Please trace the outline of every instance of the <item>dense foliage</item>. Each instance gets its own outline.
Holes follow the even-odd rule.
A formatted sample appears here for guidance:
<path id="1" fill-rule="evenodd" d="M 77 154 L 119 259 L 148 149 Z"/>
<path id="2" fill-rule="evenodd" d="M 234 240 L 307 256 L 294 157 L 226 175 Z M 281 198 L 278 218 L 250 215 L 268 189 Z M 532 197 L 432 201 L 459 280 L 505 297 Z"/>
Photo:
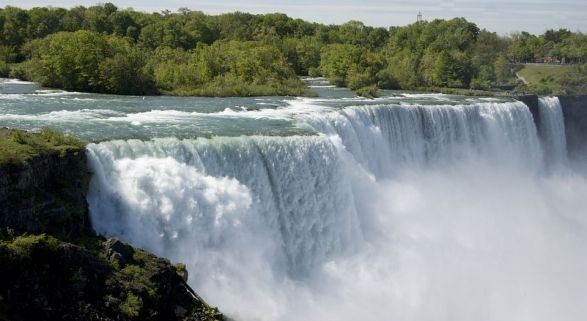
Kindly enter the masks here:
<path id="1" fill-rule="evenodd" d="M 503 37 L 482 29 L 462 18 L 418 22 L 404 27 L 374 28 L 357 21 L 351 21 L 341 25 L 324 25 L 291 18 L 283 14 L 254 15 L 240 12 L 213 16 L 185 9 L 176 12 L 147 13 L 119 9 L 110 3 L 90 7 L 21 9 L 8 6 L 0 10 L 0 75 L 31 79 L 47 86 L 76 90 L 128 94 L 144 94 L 163 93 L 183 95 L 310 95 L 296 75 L 326 76 L 335 84 L 357 90 L 363 88 L 417 89 L 454 88 L 490 89 L 498 87 L 514 87 L 516 63 L 536 62 L 581 64 L 587 62 L 587 35 L 566 30 L 549 30 L 539 37 L 525 32 Z M 575 92 L 585 69 L 579 67 L 577 73 L 565 82 Z"/>

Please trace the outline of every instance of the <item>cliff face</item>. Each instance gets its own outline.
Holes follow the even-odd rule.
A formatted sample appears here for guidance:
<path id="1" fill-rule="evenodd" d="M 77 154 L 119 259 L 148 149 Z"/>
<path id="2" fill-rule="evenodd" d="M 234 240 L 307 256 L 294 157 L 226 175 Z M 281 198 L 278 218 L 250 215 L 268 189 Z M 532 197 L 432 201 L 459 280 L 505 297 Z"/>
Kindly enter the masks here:
<path id="1" fill-rule="evenodd" d="M 577 160 L 587 160 L 587 95 L 578 95 L 576 96 L 560 96 L 559 98 L 562 107 L 565 125 L 565 131 L 567 142 L 567 146 L 569 153 L 569 158 Z"/>
<path id="2" fill-rule="evenodd" d="M 160 321 L 189 320 L 225 320 L 218 310 L 207 305 L 187 284 L 187 273 L 182 265 L 173 265 L 168 261 L 114 239 L 106 239 L 95 235 L 91 228 L 86 197 L 91 174 L 87 166 L 85 148 L 53 143 L 63 138 L 40 134 L 5 129 L 0 131 L 0 196 L 0 320 L 105 320 L 156 320 Z"/>
<path id="3" fill-rule="evenodd" d="M 10 164 L 0 167 L 0 226 L 9 227 L 17 233 L 43 233 L 60 234 L 70 236 L 80 235 L 90 231 L 90 225 L 86 197 L 90 175 L 86 161 L 85 150 L 72 150 L 62 155 L 55 153 L 41 155 L 33 158 L 25 164 Z"/>
<path id="4" fill-rule="evenodd" d="M 565 127 L 565 132 L 567 143 L 568 154 L 570 159 L 582 161 L 587 159 L 587 95 L 576 95 L 572 96 L 558 96 L 561 103 Z M 534 95 L 515 97 L 526 104 L 533 116 L 536 125 L 539 130 L 542 126 L 540 117 L 539 108 L 538 96 Z"/>
<path id="5" fill-rule="evenodd" d="M 0 320 L 57 320 L 61 321 L 118 320 L 154 320 L 163 321 L 186 320 L 223 320 L 222 316 L 217 309 L 210 307 L 193 292 L 178 273 L 182 269 L 171 265 L 168 260 L 162 259 L 117 240 L 105 240 L 97 238 L 85 239 L 83 244 L 72 244 L 47 235 L 15 236 L 3 235 L 0 246 Z"/>

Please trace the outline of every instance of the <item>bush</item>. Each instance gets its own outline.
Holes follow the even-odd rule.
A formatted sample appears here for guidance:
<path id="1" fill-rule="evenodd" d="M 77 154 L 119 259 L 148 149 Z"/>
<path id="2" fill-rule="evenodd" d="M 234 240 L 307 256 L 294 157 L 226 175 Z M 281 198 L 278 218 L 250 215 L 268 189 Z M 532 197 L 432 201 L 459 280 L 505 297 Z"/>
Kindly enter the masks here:
<path id="1" fill-rule="evenodd" d="M 310 67 L 308 71 L 308 75 L 312 77 L 317 77 L 321 76 L 321 73 L 319 68 L 317 67 Z"/>
<path id="2" fill-rule="evenodd" d="M 40 135 L 50 143 L 53 145 L 58 146 L 84 147 L 85 143 L 80 139 L 76 137 L 70 135 L 64 134 L 55 129 L 48 127 L 44 127 L 41 131 Z"/>
<path id="3" fill-rule="evenodd" d="M 9 77 L 10 72 L 10 68 L 8 64 L 6 62 L 2 61 L 0 61 L 0 77 L 4 78 Z"/>
<path id="4" fill-rule="evenodd" d="M 484 90 L 488 90 L 492 88 L 492 83 L 489 81 L 476 78 L 472 80 L 470 85 L 471 89 Z"/>
<path id="5" fill-rule="evenodd" d="M 356 89 L 356 94 L 362 97 L 371 98 L 375 98 L 379 97 L 379 88 L 378 88 L 375 86 L 366 86 L 368 87 L 363 87 L 357 90 Z"/>
<path id="6" fill-rule="evenodd" d="M 9 71 L 9 78 L 13 78 L 23 80 L 29 80 L 30 77 L 28 77 L 26 65 L 28 65 L 25 63 L 19 63 L 21 64 L 12 65 Z"/>
<path id="7" fill-rule="evenodd" d="M 143 305 L 143 302 L 141 298 L 131 293 L 128 293 L 126 299 L 120 306 L 120 311 L 127 316 L 133 318 L 139 316 L 141 310 Z"/>

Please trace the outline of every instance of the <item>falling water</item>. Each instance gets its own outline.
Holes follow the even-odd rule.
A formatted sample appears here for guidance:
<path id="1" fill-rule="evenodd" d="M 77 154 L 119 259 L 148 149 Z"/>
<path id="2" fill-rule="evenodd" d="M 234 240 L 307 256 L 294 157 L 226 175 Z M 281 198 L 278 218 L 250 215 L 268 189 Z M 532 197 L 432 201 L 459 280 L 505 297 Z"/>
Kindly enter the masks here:
<path id="1" fill-rule="evenodd" d="M 567 164 L 567 153 L 565 131 L 562 108 L 558 97 L 546 97 L 542 98 L 539 98 L 539 112 L 541 133 L 540 134 L 545 155 L 546 162 L 554 166 L 563 166 Z"/>
<path id="2" fill-rule="evenodd" d="M 541 100 L 541 115 L 546 121 L 540 139 L 528 108 L 520 102 L 486 102 L 430 105 L 391 103 L 356 105 L 324 110 L 313 100 L 291 101 L 292 117 L 299 127 L 316 133 L 312 135 L 273 136 L 259 135 L 189 139 L 115 140 L 90 145 L 88 153 L 94 173 L 89 200 L 94 226 L 99 233 L 117 236 L 176 261 L 188 263 L 191 285 L 214 305 L 238 320 L 479 320 L 578 320 L 587 313 L 584 303 L 587 221 L 583 214 L 587 184 L 583 179 L 545 174 L 544 162 L 560 161 L 565 153 L 561 136 L 562 116 L 554 98 Z"/>

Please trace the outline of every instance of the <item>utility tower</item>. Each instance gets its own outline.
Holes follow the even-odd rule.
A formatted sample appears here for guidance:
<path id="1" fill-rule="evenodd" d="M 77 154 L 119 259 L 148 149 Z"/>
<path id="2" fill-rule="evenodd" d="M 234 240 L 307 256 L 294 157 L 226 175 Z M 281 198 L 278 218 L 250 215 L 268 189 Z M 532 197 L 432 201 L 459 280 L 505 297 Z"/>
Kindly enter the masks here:
<path id="1" fill-rule="evenodd" d="M 417 22 L 421 22 L 423 21 L 422 17 L 422 13 L 420 11 L 417 16 Z"/>

